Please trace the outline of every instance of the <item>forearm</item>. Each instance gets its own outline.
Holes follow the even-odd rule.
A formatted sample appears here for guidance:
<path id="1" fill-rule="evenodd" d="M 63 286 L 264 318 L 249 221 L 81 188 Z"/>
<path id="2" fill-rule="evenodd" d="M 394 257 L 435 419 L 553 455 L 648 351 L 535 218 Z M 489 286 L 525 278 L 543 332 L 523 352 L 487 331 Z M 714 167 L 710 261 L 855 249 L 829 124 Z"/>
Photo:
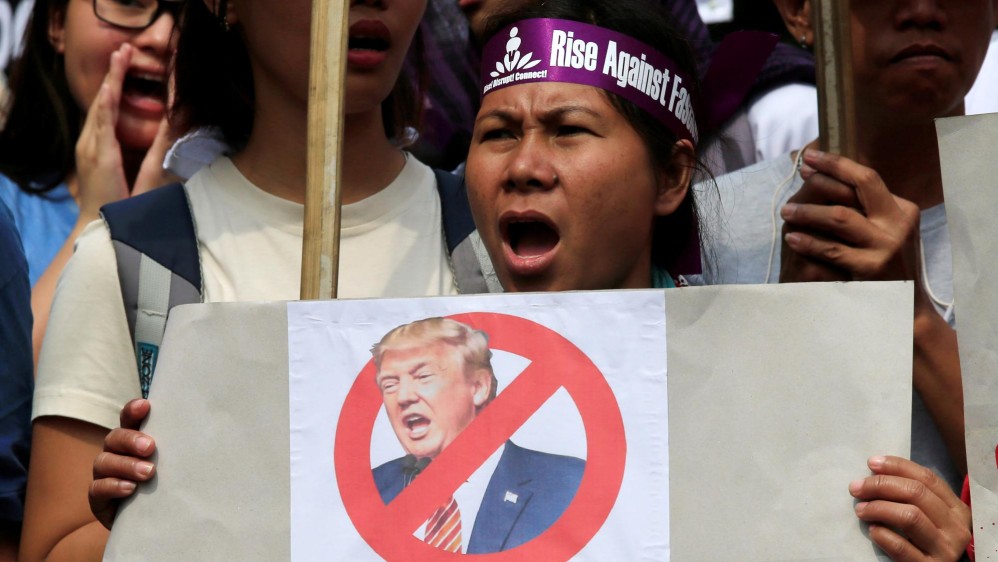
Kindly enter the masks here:
<path id="1" fill-rule="evenodd" d="M 926 405 L 947 446 L 956 468 L 962 475 L 967 473 L 962 382 L 956 332 L 934 311 L 915 315 L 914 331 L 913 383 Z"/>
<path id="2" fill-rule="evenodd" d="M 65 513 L 51 519 L 59 518 L 59 522 L 53 521 L 46 525 L 45 522 L 30 521 L 25 526 L 21 541 L 20 562 L 69 562 L 98 561 L 102 560 L 104 547 L 110 533 L 89 513 L 76 512 L 75 522 L 68 522 Z"/>
<path id="3" fill-rule="evenodd" d="M 38 359 L 58 281 L 63 270 L 73 254 L 75 242 L 87 225 L 98 217 L 95 213 L 81 213 L 73 229 L 52 261 L 32 288 L 31 295 L 31 305 L 34 321 L 32 335 L 34 363 L 37 368 Z"/>
<path id="4" fill-rule="evenodd" d="M 107 429 L 75 419 L 48 416 L 34 420 L 32 446 L 20 556 L 23 562 L 70 560 L 100 560 L 107 534 L 90 510 L 87 493 L 92 477 L 94 459 L 100 452 Z"/>
<path id="5" fill-rule="evenodd" d="M 105 546 L 110 532 L 95 520 L 73 531 L 58 542 L 44 560 L 48 562 L 77 562 L 94 561 L 98 562 L 102 560 Z M 27 559 L 22 557 L 22 562 L 27 562 Z"/>

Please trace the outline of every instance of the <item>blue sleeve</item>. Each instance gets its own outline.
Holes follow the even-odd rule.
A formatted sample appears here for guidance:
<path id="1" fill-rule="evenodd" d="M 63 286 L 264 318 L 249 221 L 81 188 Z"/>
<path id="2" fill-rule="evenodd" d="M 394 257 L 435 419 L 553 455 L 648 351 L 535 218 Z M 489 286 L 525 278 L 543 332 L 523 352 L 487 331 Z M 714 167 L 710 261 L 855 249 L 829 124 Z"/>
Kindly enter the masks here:
<path id="1" fill-rule="evenodd" d="M 16 206 L 15 202 L 19 189 L 17 185 L 6 176 L 0 173 L 0 203 L 6 205 L 7 209 L 1 212 L 6 212 L 12 215 Z"/>
<path id="2" fill-rule="evenodd" d="M 22 521 L 29 455 L 31 402 L 33 390 L 32 321 L 27 266 L 19 238 L 10 213 L 5 205 L 0 204 L 0 524 Z"/>

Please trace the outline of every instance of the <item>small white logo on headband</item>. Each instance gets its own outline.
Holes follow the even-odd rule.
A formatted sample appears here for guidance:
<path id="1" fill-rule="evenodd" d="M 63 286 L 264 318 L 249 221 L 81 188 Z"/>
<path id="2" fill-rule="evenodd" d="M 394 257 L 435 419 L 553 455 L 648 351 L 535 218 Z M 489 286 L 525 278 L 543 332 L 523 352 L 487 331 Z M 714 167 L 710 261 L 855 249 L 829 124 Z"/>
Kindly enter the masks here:
<path id="1" fill-rule="evenodd" d="M 519 48 L 521 44 L 521 39 L 517 36 L 519 31 L 517 27 L 513 27 L 510 31 L 510 38 L 506 45 L 506 54 L 502 62 L 496 61 L 496 71 L 492 71 L 490 74 L 494 79 L 504 74 L 516 70 L 530 69 L 539 64 L 541 59 L 531 60 L 534 53 L 528 53 L 522 57 Z"/>

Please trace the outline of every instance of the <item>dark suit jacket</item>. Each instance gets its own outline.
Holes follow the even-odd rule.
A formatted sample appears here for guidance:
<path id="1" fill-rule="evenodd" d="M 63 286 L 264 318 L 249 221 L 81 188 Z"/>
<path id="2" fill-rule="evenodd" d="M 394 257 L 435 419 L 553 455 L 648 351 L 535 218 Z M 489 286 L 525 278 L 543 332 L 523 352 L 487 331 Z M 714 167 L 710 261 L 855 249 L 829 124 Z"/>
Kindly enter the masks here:
<path id="1" fill-rule="evenodd" d="M 488 485 L 467 546 L 468 554 L 492 553 L 512 549 L 540 535 L 558 519 L 574 498 L 583 474 L 585 462 L 577 458 L 549 454 L 522 448 L 508 442 Z M 377 487 L 386 506 L 400 493 L 403 487 L 402 458 L 381 465 L 373 470 Z M 507 494 L 515 494 L 515 501 L 507 501 Z"/>

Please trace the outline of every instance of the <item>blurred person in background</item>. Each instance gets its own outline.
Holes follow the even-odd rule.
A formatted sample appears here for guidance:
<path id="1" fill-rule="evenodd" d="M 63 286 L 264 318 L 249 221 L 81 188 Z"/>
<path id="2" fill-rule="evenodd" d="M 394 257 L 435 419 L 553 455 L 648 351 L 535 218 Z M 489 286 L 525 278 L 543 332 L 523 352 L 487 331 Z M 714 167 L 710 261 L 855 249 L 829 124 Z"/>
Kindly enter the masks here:
<path id="1" fill-rule="evenodd" d="M 165 174 L 161 163 L 172 138 L 166 120 L 169 72 L 173 50 L 172 36 L 179 0 L 152 1 L 137 11 L 115 0 L 37 0 L 26 35 L 24 51 L 12 72 L 7 103 L 3 104 L 7 119 L 0 134 L 0 200 L 10 208 L 24 245 L 32 288 L 31 302 L 34 315 L 34 354 L 37 359 L 58 279 L 73 250 L 74 241 L 87 225 L 97 219 L 100 206 L 169 183 L 173 178 Z"/>

